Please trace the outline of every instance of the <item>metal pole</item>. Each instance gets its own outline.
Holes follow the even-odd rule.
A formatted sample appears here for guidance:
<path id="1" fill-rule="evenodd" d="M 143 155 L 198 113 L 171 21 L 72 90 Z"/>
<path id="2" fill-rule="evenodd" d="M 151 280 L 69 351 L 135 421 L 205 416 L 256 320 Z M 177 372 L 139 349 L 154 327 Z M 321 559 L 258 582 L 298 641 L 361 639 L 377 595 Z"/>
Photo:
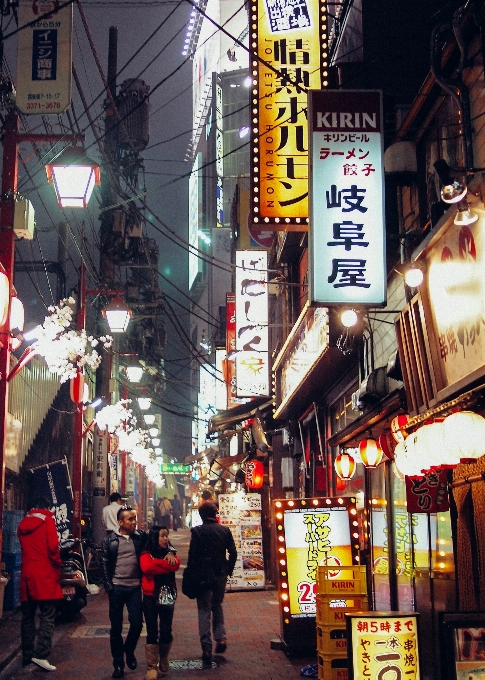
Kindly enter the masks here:
<path id="1" fill-rule="evenodd" d="M 9 319 L 14 273 L 14 233 L 13 229 L 15 202 L 18 178 L 18 159 L 17 148 L 19 123 L 17 113 L 12 110 L 5 118 L 3 144 L 2 189 L 0 205 L 0 263 L 3 267 L 8 278 L 9 286 L 8 315 L 4 326 L 0 327 L 0 473 L 0 555 L 2 551 L 3 535 L 3 515 L 5 491 L 5 453 L 8 405 L 8 388 L 6 379 L 10 370 L 10 352 Z"/>

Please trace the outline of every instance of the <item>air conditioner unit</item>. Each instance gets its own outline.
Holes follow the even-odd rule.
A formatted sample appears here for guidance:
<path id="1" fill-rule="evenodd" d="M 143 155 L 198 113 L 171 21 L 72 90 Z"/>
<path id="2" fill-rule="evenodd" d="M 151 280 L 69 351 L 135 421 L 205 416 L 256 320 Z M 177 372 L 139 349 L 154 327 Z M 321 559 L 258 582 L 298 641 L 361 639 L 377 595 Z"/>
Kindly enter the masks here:
<path id="1" fill-rule="evenodd" d="M 14 213 L 14 233 L 19 239 L 33 240 L 35 227 L 35 211 L 30 201 L 25 199 L 23 200 L 19 200 L 15 202 Z"/>
<path id="2" fill-rule="evenodd" d="M 389 390 L 388 383 L 388 379 L 386 374 L 387 366 L 385 367 L 381 367 L 371 372 L 362 382 L 358 391 L 358 404 L 360 409 L 362 410 L 367 406 L 374 404 L 387 395 Z"/>

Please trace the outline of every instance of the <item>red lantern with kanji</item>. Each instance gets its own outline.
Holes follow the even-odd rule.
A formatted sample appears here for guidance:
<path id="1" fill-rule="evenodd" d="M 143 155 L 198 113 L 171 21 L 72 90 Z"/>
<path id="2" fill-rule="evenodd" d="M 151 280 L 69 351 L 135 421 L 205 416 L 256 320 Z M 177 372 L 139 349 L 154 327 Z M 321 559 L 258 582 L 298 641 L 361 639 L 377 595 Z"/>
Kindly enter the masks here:
<path id="1" fill-rule="evenodd" d="M 252 459 L 246 463 L 245 474 L 245 484 L 247 488 L 254 489 L 258 489 L 262 487 L 264 478 L 264 466 L 262 462 L 257 460 Z"/>
<path id="2" fill-rule="evenodd" d="M 377 441 L 373 439 L 367 439 L 361 441 L 359 445 L 359 451 L 363 464 L 368 468 L 376 468 L 382 460 L 383 453 L 382 449 Z"/>
<path id="3" fill-rule="evenodd" d="M 347 453 L 343 452 L 338 454 L 335 460 L 334 466 L 337 474 L 340 479 L 344 481 L 349 481 L 353 477 L 355 470 L 356 465 L 353 457 Z"/>

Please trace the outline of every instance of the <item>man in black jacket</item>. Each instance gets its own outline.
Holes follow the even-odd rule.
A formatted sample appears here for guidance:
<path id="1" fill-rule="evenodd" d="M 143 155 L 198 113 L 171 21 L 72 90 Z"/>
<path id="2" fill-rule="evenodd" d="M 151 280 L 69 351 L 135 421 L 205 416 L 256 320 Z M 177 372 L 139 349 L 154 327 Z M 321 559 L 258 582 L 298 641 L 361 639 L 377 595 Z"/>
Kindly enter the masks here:
<path id="1" fill-rule="evenodd" d="M 103 572 L 103 585 L 109 597 L 110 643 L 114 669 L 112 678 L 121 678 L 124 674 L 124 655 L 128 667 L 133 670 L 138 666 L 134 652 L 143 626 L 142 606 L 140 556 L 147 539 L 146 533 L 136 530 L 136 513 L 130 506 L 121 506 L 118 512 L 118 532 L 109 532 L 103 540 L 102 545 L 101 561 Z M 123 612 L 125 604 L 128 611 L 129 631 L 124 644 L 122 636 Z"/>
<path id="2" fill-rule="evenodd" d="M 211 621 L 212 614 L 212 628 L 216 642 L 215 653 L 223 653 L 226 649 L 226 634 L 222 604 L 226 588 L 227 576 L 232 574 L 237 558 L 237 552 L 232 534 L 229 528 L 217 523 L 217 506 L 211 502 L 206 502 L 199 507 L 199 513 L 203 523 L 191 529 L 191 539 L 189 550 L 187 566 L 198 573 L 201 581 L 205 582 L 206 586 L 197 596 L 198 618 L 199 632 L 202 650 L 202 660 L 209 662 L 212 656 Z"/>

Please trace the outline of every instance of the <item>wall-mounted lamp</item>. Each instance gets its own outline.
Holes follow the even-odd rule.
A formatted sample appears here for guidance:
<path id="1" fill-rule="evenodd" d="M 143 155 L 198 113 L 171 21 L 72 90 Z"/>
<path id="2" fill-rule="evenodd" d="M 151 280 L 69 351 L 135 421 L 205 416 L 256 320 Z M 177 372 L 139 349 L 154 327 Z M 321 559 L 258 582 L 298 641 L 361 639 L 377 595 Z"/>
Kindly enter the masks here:
<path id="1" fill-rule="evenodd" d="M 420 286 L 424 279 L 424 274 L 423 267 L 418 263 L 412 263 L 411 265 L 407 266 L 404 272 L 404 280 L 407 286 L 411 288 L 415 288 Z"/>
<path id="2" fill-rule="evenodd" d="M 340 315 L 340 319 L 343 326 L 347 328 L 353 327 L 359 322 L 359 317 L 356 311 L 352 309 L 344 309 Z"/>
<path id="3" fill-rule="evenodd" d="M 441 190 L 441 197 L 444 202 L 451 204 L 460 202 L 465 197 L 467 192 L 466 177 L 465 172 L 458 173 L 458 177 L 456 177 L 448 164 L 445 160 L 441 159 L 434 163 L 434 167 L 442 185 Z"/>
<path id="4" fill-rule="evenodd" d="M 459 226 L 463 226 L 471 224 L 478 220 L 478 215 L 471 210 L 469 205 L 465 198 L 457 203 L 457 212 L 454 219 L 454 224 Z"/>

